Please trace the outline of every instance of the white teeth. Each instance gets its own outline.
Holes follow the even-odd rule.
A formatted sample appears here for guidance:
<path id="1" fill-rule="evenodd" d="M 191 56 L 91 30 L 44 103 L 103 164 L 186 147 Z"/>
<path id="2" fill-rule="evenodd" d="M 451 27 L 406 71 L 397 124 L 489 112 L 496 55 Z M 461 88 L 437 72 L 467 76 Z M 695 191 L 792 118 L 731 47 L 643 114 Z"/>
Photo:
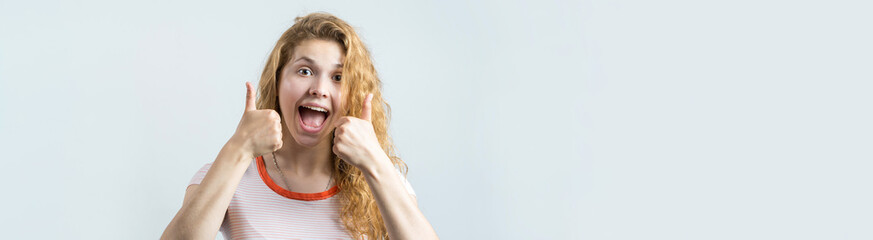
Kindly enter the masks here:
<path id="1" fill-rule="evenodd" d="M 319 111 L 319 112 L 323 112 L 327 113 L 328 111 L 326 109 L 318 107 L 310 106 L 304 106 L 302 107 L 308 108 L 312 110 Z"/>

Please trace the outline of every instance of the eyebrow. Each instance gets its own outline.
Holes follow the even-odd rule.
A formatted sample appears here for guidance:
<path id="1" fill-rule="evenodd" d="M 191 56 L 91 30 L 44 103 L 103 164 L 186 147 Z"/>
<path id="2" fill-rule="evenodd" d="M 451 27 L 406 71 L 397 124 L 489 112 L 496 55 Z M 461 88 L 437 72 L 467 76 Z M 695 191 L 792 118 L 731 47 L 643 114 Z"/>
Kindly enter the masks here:
<path id="1" fill-rule="evenodd" d="M 304 61 L 314 65 L 315 63 L 316 62 L 312 59 L 306 56 L 301 56 L 301 57 L 294 61 L 294 63 L 298 62 L 299 61 Z M 341 63 L 337 63 L 334 65 L 338 68 L 342 68 L 343 66 L 343 64 Z"/>

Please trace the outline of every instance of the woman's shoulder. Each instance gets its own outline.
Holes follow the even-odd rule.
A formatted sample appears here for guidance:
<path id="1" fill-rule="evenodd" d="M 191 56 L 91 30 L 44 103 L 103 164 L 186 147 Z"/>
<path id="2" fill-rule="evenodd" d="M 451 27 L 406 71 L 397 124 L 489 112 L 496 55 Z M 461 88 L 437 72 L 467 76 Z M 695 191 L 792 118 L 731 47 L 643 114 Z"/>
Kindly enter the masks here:
<path id="1" fill-rule="evenodd" d="M 203 179 L 208 171 L 211 167 L 213 163 L 214 162 L 210 162 L 203 164 L 203 165 L 194 175 L 189 182 L 188 186 L 195 184 L 200 184 L 200 183 Z"/>
<path id="2" fill-rule="evenodd" d="M 189 186 L 193 184 L 200 184 L 200 183 L 203 179 L 211 168 L 211 166 L 215 163 L 213 162 L 206 162 L 197 170 L 189 182 Z M 257 173 L 256 165 L 255 163 L 256 159 L 253 159 L 253 160 L 248 167 L 246 171 L 246 174 Z"/>

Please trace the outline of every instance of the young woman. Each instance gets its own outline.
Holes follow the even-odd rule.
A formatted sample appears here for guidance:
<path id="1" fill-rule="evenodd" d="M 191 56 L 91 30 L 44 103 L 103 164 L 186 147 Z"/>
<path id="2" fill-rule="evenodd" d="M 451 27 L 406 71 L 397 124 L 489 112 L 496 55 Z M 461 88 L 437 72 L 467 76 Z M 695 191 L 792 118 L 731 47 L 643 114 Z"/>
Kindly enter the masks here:
<path id="1" fill-rule="evenodd" d="M 193 178 L 187 189 L 182 206 L 163 233 L 162 239 L 213 239 L 220 230 L 227 239 L 264 238 L 437 239 L 436 233 L 418 208 L 414 192 L 401 172 L 407 165 L 395 155 L 387 130 L 389 106 L 382 98 L 381 87 L 368 51 L 351 26 L 330 14 L 314 13 L 300 18 L 279 39 L 268 60 L 259 82 L 257 99 L 253 86 L 248 81 L 245 110 L 235 133 L 223 147 L 214 162 L 206 164 Z"/>

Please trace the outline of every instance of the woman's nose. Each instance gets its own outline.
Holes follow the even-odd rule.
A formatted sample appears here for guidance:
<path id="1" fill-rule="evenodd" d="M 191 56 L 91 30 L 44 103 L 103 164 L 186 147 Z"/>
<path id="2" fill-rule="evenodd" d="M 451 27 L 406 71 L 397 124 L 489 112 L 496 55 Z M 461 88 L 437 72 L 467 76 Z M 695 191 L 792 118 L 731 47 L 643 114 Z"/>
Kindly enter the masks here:
<path id="1" fill-rule="evenodd" d="M 311 95 L 318 97 L 327 97 L 328 91 L 326 82 L 331 80 L 327 80 L 321 79 L 319 78 L 318 80 L 314 81 L 310 88 L 309 93 Z"/>

